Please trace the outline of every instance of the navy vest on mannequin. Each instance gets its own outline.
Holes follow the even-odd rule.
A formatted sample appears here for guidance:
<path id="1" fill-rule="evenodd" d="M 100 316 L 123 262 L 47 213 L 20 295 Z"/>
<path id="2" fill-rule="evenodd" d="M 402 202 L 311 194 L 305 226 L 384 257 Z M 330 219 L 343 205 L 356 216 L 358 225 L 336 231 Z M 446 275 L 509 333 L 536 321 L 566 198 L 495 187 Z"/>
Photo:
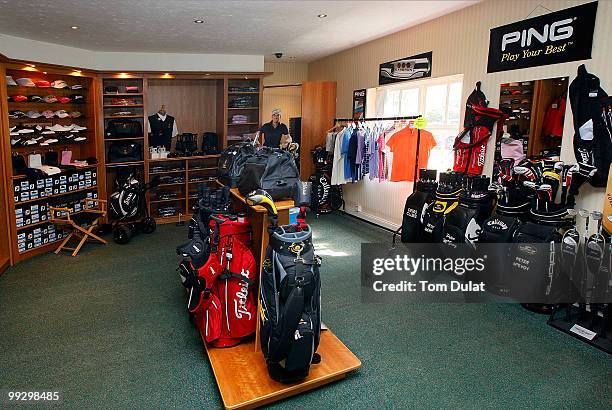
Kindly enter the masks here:
<path id="1" fill-rule="evenodd" d="M 171 142 L 175 118 L 169 115 L 168 114 L 163 122 L 157 113 L 148 117 L 150 127 L 149 146 L 153 147 L 158 146 L 165 146 L 168 151 L 171 147 Z"/>

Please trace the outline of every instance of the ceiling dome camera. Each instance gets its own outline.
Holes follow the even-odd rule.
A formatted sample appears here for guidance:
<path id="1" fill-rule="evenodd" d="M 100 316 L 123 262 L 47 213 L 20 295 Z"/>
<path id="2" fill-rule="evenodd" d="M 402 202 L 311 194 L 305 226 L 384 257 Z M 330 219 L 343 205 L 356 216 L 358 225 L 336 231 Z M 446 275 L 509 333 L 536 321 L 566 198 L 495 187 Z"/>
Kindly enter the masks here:
<path id="1" fill-rule="evenodd" d="M 280 59 L 281 57 L 282 59 L 283 54 L 282 52 L 278 52 L 274 54 L 276 58 Z"/>

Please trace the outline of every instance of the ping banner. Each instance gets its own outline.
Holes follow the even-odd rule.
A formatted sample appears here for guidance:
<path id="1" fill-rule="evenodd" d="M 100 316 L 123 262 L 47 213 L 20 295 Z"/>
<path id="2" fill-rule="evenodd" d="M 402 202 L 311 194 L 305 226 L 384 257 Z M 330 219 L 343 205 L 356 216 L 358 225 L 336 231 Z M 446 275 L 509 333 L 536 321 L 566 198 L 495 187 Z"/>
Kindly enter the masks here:
<path id="1" fill-rule="evenodd" d="M 489 73 L 587 59 L 591 58 L 592 43 L 598 3 L 592 2 L 510 24 L 491 29 L 490 36 L 487 72 Z"/>

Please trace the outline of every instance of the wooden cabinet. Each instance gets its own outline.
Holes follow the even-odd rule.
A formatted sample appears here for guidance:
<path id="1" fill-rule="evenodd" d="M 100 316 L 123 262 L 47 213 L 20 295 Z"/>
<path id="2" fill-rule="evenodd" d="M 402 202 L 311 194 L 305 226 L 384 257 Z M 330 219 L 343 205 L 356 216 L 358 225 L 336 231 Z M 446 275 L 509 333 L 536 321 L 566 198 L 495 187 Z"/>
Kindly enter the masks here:
<path id="1" fill-rule="evenodd" d="M 11 264 L 55 248 L 64 234 L 48 222 L 50 206 L 64 206 L 76 211 L 82 208 L 85 198 L 97 198 L 100 194 L 98 187 L 99 165 L 94 163 L 69 169 L 53 175 L 24 175 L 25 167 L 38 168 L 42 165 L 53 166 L 70 163 L 99 157 L 97 144 L 96 125 L 97 100 L 94 73 L 60 67 L 8 61 L 3 65 L 2 70 L 0 93 L 2 117 L 2 163 L 3 180 L 0 188 L 4 202 L 0 219 L 0 228 L 10 240 L 0 246 L 0 268 L 5 264 L 8 246 Z M 15 80 L 24 79 L 18 84 L 8 84 L 5 75 Z M 54 82 L 55 87 L 49 85 Z"/>
<path id="2" fill-rule="evenodd" d="M 310 152 L 316 145 L 325 145 L 326 131 L 334 125 L 334 120 L 336 116 L 336 82 L 320 81 L 307 81 L 302 84 L 301 134 L 301 142 L 300 151 L 301 155 L 300 166 L 300 172 L 302 179 L 306 180 L 314 171 L 313 165 L 310 156 Z"/>

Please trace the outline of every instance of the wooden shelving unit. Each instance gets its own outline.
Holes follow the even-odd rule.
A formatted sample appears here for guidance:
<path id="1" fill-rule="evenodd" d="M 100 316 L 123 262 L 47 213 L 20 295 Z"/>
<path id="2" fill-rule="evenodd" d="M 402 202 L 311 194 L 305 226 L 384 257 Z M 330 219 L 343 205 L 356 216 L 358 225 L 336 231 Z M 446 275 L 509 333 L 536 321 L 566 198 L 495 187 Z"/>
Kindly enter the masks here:
<path id="1" fill-rule="evenodd" d="M 22 155 L 26 161 L 31 153 L 39 153 L 44 157 L 47 152 L 54 151 L 61 159 L 61 151 L 71 150 L 73 159 L 84 159 L 90 157 L 100 158 L 96 142 L 96 100 L 97 79 L 95 73 L 74 71 L 59 67 L 38 64 L 34 67 L 19 62 L 8 62 L 1 65 L 0 96 L 0 117 L 2 121 L 2 138 L 1 145 L 3 178 L 0 187 L 2 197 L 8 199 L 0 217 L 0 229 L 8 233 L 8 238 L 0 248 L 0 273 L 7 262 L 14 264 L 24 259 L 55 248 L 61 238 L 60 231 L 56 231 L 48 221 L 48 205 L 55 205 L 69 199 L 76 201 L 83 200 L 86 196 L 99 197 L 100 191 L 97 184 L 100 167 L 96 166 L 64 171 L 60 174 L 29 180 L 23 175 L 16 175 L 12 165 L 11 154 Z M 57 142 L 44 147 L 36 145 L 11 147 L 9 135 L 3 133 L 11 126 L 26 127 L 54 125 L 76 124 L 88 128 L 74 135 L 85 136 L 86 140 L 82 142 Z M 34 81 L 45 80 L 51 82 L 55 80 L 64 80 L 70 86 L 77 84 L 83 85 L 82 89 L 8 86 L 5 81 L 5 75 L 11 76 L 15 79 L 23 77 Z M 69 96 L 73 94 L 84 96 L 82 102 L 59 103 L 35 102 L 28 101 L 20 102 L 8 101 L 7 97 L 18 94 L 27 96 L 36 95 Z M 52 118 L 8 118 L 8 113 L 15 110 L 27 111 L 64 110 L 68 112 L 77 111 L 81 113 L 80 117 Z M 23 210 L 27 208 L 34 216 L 28 224 L 23 223 Z M 95 181 L 96 185 L 84 187 L 85 172 L 87 172 L 89 184 Z M 28 199 L 16 201 L 14 197 L 27 194 Z M 72 180 L 72 175 L 81 175 L 81 187 L 78 180 Z M 29 198 L 30 193 L 37 196 L 33 199 Z M 57 137 L 57 134 L 45 138 Z"/>
<path id="2" fill-rule="evenodd" d="M 117 176 L 124 172 L 134 171 L 146 179 L 146 173 L 145 160 L 148 149 L 146 142 L 146 109 L 145 95 L 146 79 L 140 75 L 124 76 L 120 74 L 110 74 L 102 76 L 100 111 L 100 125 L 103 138 L 101 145 L 104 152 L 105 162 L 105 178 L 106 196 L 109 197 L 115 189 L 114 182 Z M 132 160 L 117 162 L 109 160 L 109 152 L 114 144 L 132 144 L 139 153 L 141 160 Z M 117 120 L 133 121 L 140 124 L 141 134 L 128 136 L 112 134 L 109 123 Z M 118 98 L 134 100 L 128 104 L 113 104 L 112 100 Z M 132 93 L 125 92 L 127 86 L 137 86 L 140 92 Z M 106 92 L 107 87 L 116 87 L 119 92 L 113 93 Z M 131 115 L 116 115 L 115 112 L 130 111 Z M 110 214 L 107 219 L 112 222 Z"/>
<path id="3" fill-rule="evenodd" d="M 149 205 L 150 212 L 158 224 L 177 222 L 180 214 L 183 221 L 190 216 L 192 206 L 196 203 L 198 189 L 204 186 L 211 185 L 216 177 L 217 162 L 220 155 L 199 156 L 161 159 L 151 159 L 147 160 L 149 178 L 159 177 L 162 181 L 154 193 L 150 194 Z M 176 214 L 171 216 L 160 216 L 159 209 L 173 205 L 176 209 Z M 164 199 L 157 199 L 157 193 L 171 192 L 176 198 Z M 195 181 L 194 177 L 202 180 Z"/>

